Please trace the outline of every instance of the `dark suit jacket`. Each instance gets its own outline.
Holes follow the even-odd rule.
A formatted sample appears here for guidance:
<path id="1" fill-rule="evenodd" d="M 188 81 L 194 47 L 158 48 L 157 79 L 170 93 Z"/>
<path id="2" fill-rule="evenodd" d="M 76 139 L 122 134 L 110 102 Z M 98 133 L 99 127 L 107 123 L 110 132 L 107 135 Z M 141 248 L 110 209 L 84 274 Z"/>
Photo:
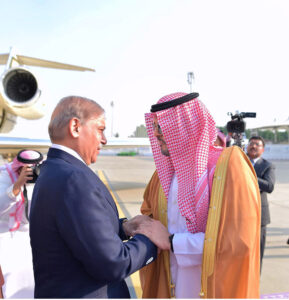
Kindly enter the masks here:
<path id="1" fill-rule="evenodd" d="M 261 198 L 262 211 L 261 212 L 261 225 L 264 226 L 270 223 L 270 217 L 269 206 L 267 197 L 267 193 L 271 193 L 274 189 L 275 179 L 275 167 L 273 164 L 266 160 L 261 157 L 254 165 L 254 168 L 257 175 Z"/>
<path id="2" fill-rule="evenodd" d="M 126 242 L 122 242 L 126 237 L 122 229 L 122 222 L 119 218 L 116 206 L 109 192 L 94 172 L 77 158 L 63 151 L 51 148 L 48 153 L 48 158 L 43 164 L 40 175 L 35 185 L 32 200 L 30 219 L 30 234 L 33 257 L 35 284 L 35 298 L 42 298 L 129 298 L 130 296 L 124 279 L 131 274 L 156 258 L 156 247 L 148 238 L 142 235 L 138 235 Z"/>

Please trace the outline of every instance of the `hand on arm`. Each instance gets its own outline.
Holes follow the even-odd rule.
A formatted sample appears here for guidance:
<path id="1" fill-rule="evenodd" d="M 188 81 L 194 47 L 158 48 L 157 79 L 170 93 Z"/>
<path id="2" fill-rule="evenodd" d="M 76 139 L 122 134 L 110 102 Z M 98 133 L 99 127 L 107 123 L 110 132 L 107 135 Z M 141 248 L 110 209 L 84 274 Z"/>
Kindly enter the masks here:
<path id="1" fill-rule="evenodd" d="M 97 177 L 95 185 L 95 178 L 83 172 L 72 172 L 68 177 L 62 190 L 57 193 L 57 201 L 53 207 L 57 208 L 57 230 L 68 246 L 74 257 L 79 260 L 86 270 L 96 280 L 104 282 L 120 281 L 144 266 L 151 257 L 156 258 L 156 248 L 145 236 L 140 236 L 123 242 L 119 235 L 120 231 L 124 231 L 125 223 L 129 224 L 129 220 L 123 224 L 116 216 L 115 210 L 111 210 L 110 205 L 105 205 L 108 199 L 113 204 L 113 199 L 104 198 L 104 195 L 110 196 L 108 191 L 105 190 L 102 184 Z M 117 221 L 122 224 L 122 229 L 119 228 Z M 86 190 L 83 189 L 83 184 L 86 184 Z M 78 200 L 85 197 L 85 201 Z M 54 196 L 53 192 L 50 197 Z"/>
<path id="2" fill-rule="evenodd" d="M 127 236 L 132 236 L 134 235 L 134 231 L 141 225 L 139 224 L 144 224 L 149 221 L 151 220 L 150 217 L 143 215 L 138 215 L 131 219 L 123 222 L 122 226 L 124 231 Z"/>
<path id="3" fill-rule="evenodd" d="M 16 196 L 20 193 L 21 189 L 21 188 L 27 181 L 32 179 L 33 178 L 32 176 L 33 172 L 31 168 L 27 165 L 23 166 L 19 176 L 17 180 L 14 184 L 13 189 L 13 194 Z"/>
<path id="4" fill-rule="evenodd" d="M 170 250 L 171 248 L 170 240 L 169 238 L 170 234 L 167 229 L 160 221 L 149 218 L 146 222 L 140 224 L 137 229 L 133 232 L 134 236 L 136 234 L 142 234 L 148 237 L 156 246 L 162 250 Z"/>

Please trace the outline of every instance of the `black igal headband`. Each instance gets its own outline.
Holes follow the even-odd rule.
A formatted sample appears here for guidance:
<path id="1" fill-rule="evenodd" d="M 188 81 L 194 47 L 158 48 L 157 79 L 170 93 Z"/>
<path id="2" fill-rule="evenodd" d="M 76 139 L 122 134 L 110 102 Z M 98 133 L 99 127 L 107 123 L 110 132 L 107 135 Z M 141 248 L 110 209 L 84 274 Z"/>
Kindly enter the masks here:
<path id="1" fill-rule="evenodd" d="M 30 159 L 24 158 L 21 156 L 22 152 L 26 151 L 28 150 L 24 150 L 20 151 L 17 155 L 17 160 L 20 162 L 27 164 L 36 164 L 40 163 L 43 159 L 43 155 L 39 152 L 35 150 L 30 150 L 28 151 L 33 151 L 37 153 L 38 155 L 38 157 L 34 159 Z"/>
<path id="2" fill-rule="evenodd" d="M 175 99 L 171 101 L 161 103 L 157 104 L 151 106 L 151 112 L 155 112 L 167 109 L 184 103 L 194 99 L 198 97 L 200 95 L 197 93 L 191 93 L 182 97 Z"/>

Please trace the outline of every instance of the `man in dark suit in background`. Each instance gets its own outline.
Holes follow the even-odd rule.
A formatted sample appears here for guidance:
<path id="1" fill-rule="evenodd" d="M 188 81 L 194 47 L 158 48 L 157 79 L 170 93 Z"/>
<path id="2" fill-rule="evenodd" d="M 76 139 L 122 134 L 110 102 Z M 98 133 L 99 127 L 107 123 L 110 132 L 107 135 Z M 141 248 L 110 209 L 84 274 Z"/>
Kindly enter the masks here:
<path id="1" fill-rule="evenodd" d="M 275 166 L 271 163 L 261 157 L 264 151 L 265 146 L 265 142 L 263 138 L 259 136 L 253 136 L 249 139 L 249 143 L 247 147 L 247 154 L 251 161 L 254 167 L 258 180 L 261 198 L 262 211 L 261 212 L 261 236 L 260 256 L 261 262 L 260 266 L 262 266 L 262 261 L 264 253 L 266 238 L 266 227 L 270 222 L 270 218 L 269 205 L 267 197 L 267 193 L 271 193 L 274 189 L 275 179 Z"/>
<path id="2" fill-rule="evenodd" d="M 88 166 L 96 161 L 101 145 L 107 143 L 104 135 L 105 125 L 104 111 L 95 101 L 80 97 L 71 96 L 62 99 L 56 107 L 52 115 L 49 126 L 49 134 L 53 144 L 49 150 L 46 161 L 42 164 L 41 173 L 36 183 L 33 194 L 30 218 L 30 232 L 35 282 L 35 298 L 130 298 L 129 292 L 124 279 L 131 274 L 154 260 L 157 255 L 157 249 L 153 242 L 160 248 L 166 248 L 170 246 L 169 240 L 162 240 L 161 232 L 167 229 L 160 223 L 155 223 L 152 219 L 138 216 L 129 221 L 119 218 L 116 206 L 109 192 L 97 176 Z M 154 225 L 154 231 L 149 240 L 146 236 L 139 234 L 128 240 L 138 226 L 147 222 Z"/>

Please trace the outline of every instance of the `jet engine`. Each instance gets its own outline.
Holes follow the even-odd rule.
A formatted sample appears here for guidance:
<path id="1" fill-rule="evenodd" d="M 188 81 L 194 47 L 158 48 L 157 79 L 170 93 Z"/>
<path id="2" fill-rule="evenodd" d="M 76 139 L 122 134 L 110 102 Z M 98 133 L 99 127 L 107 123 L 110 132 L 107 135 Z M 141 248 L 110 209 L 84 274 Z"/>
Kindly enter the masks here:
<path id="1" fill-rule="evenodd" d="M 33 73 L 24 67 L 15 67 L 7 70 L 1 75 L 0 90 L 0 108 L 2 111 L 2 120 L 0 111 L 0 132 L 9 132 L 14 127 L 17 116 L 27 119 L 40 119 L 44 114 L 44 103 L 39 103 L 41 92 L 38 86 L 38 83 Z"/>

